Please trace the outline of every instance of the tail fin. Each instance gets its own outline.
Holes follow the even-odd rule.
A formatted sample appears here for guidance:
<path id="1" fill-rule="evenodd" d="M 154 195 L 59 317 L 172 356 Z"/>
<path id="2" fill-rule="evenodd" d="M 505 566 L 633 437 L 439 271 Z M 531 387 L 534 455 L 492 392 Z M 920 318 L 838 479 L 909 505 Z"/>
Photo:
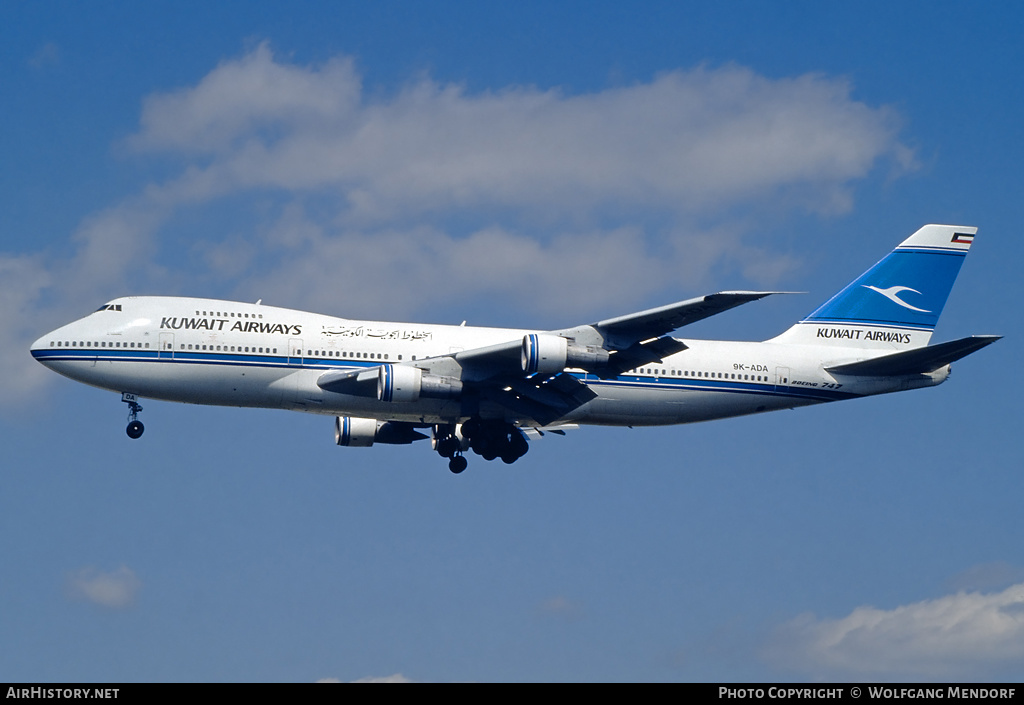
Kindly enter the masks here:
<path id="1" fill-rule="evenodd" d="M 894 350 L 903 350 L 927 345 L 978 228 L 946 225 L 925 225 L 902 243 L 888 255 L 805 318 L 771 342 L 778 342 Z"/>

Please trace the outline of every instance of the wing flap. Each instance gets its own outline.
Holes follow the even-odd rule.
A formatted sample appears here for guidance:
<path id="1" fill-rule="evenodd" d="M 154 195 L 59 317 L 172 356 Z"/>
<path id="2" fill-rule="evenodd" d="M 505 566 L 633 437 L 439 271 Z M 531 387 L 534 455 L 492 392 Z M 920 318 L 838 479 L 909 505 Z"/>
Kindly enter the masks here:
<path id="1" fill-rule="evenodd" d="M 613 377 L 626 371 L 654 362 L 663 362 L 664 358 L 687 349 L 688 345 L 677 339 L 666 336 L 642 343 L 638 343 L 624 350 L 616 351 L 610 356 L 608 365 L 596 372 L 602 377 Z"/>
<path id="2" fill-rule="evenodd" d="M 978 335 L 930 346 L 895 353 L 857 362 L 842 364 L 826 367 L 830 373 L 855 376 L 895 376 L 930 373 L 983 348 L 998 340 L 1003 336 L 985 335 Z"/>
<path id="3" fill-rule="evenodd" d="M 579 428 L 578 424 L 555 424 L 546 426 L 520 426 L 520 431 L 533 440 L 539 439 L 548 433 L 563 436 L 570 430 L 575 430 Z"/>
<path id="4" fill-rule="evenodd" d="M 552 377 L 536 376 L 530 378 L 506 380 L 507 384 L 503 387 L 484 390 L 487 397 L 516 413 L 533 419 L 542 426 L 548 425 L 596 397 L 596 393 L 585 384 L 569 373 L 561 373 Z"/>

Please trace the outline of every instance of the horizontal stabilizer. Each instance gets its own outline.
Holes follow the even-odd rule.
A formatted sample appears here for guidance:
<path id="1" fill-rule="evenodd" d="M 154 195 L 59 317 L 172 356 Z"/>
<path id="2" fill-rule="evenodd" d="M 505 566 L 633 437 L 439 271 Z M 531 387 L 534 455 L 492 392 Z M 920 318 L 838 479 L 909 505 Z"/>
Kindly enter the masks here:
<path id="1" fill-rule="evenodd" d="M 987 335 L 979 335 L 930 346 L 909 350 L 857 362 L 837 365 L 826 368 L 829 372 L 842 375 L 880 377 L 930 373 L 964 357 L 1000 339 L 1003 336 Z"/>

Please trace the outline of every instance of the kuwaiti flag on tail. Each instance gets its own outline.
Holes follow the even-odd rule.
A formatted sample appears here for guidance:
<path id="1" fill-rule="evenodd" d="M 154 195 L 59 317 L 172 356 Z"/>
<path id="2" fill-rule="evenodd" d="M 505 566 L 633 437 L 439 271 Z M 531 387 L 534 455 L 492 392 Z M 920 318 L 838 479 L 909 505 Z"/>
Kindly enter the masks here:
<path id="1" fill-rule="evenodd" d="M 976 228 L 944 225 L 925 225 L 884 258 L 807 317 L 803 322 L 863 325 L 926 331 L 934 329 L 976 232 Z"/>

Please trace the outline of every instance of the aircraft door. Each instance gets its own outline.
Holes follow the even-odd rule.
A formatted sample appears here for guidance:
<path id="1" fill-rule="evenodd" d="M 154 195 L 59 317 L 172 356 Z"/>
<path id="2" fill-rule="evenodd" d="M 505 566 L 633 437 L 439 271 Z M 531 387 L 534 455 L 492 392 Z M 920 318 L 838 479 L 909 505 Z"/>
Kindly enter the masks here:
<path id="1" fill-rule="evenodd" d="M 174 343 L 174 333 L 160 333 L 157 354 L 157 358 L 161 360 L 169 360 L 173 359 Z"/>
<path id="2" fill-rule="evenodd" d="M 786 367 L 776 367 L 776 378 L 775 383 L 776 391 L 782 391 L 789 386 L 790 380 L 790 368 Z"/>
<path id="3" fill-rule="evenodd" d="M 288 357 L 288 365 L 301 365 L 303 361 L 303 343 L 301 339 L 293 338 L 289 340 Z"/>

